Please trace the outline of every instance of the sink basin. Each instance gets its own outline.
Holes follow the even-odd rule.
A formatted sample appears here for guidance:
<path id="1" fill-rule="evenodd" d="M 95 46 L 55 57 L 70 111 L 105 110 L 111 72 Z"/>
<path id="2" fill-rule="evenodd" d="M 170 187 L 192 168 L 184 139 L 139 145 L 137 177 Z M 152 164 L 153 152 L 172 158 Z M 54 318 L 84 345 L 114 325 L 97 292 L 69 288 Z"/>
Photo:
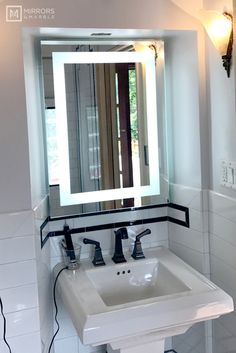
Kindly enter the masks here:
<path id="1" fill-rule="evenodd" d="M 142 300 L 188 291 L 191 289 L 183 283 L 180 279 L 175 276 L 159 261 L 155 258 L 140 261 L 130 262 L 126 264 L 113 266 L 107 266 L 97 271 L 98 269 L 86 270 L 86 274 L 106 306 L 112 306 L 139 301 Z"/>
<path id="2" fill-rule="evenodd" d="M 114 264 L 109 258 L 105 258 L 106 266 L 96 268 L 91 264 L 91 260 L 82 261 L 80 267 L 75 270 L 63 270 L 58 279 L 58 289 L 83 344 L 99 345 L 109 343 L 113 349 L 120 349 L 123 353 L 130 352 L 164 352 L 163 343 L 157 347 L 152 346 L 149 342 L 164 342 L 165 337 L 176 335 L 184 332 L 195 323 L 215 318 L 223 314 L 233 311 L 233 302 L 231 297 L 201 274 L 196 271 L 167 249 L 163 247 L 145 249 L 145 259 L 135 260 L 126 255 L 127 263 Z M 59 263 L 55 268 L 55 276 L 63 265 Z M 133 350 L 134 346 L 141 346 L 141 350 Z"/>

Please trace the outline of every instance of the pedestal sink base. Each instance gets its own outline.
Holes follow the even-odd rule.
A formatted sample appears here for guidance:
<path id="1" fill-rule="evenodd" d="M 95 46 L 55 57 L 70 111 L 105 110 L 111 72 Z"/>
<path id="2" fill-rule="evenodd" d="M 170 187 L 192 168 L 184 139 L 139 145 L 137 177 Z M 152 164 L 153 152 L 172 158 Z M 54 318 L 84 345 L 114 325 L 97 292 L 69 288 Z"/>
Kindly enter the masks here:
<path id="1" fill-rule="evenodd" d="M 144 353 L 142 352 L 149 353 L 154 353 L 152 352 L 159 353 L 164 353 L 165 340 L 160 340 L 162 341 L 158 341 L 142 344 L 138 346 L 128 347 L 129 348 L 124 348 L 113 350 L 110 345 L 107 345 L 107 353 Z"/>
<path id="2" fill-rule="evenodd" d="M 164 353 L 164 348 L 165 340 L 161 340 L 159 341 L 151 342 L 143 344 L 136 346 L 126 348 L 122 348 L 119 350 L 115 350 L 115 351 L 111 349 L 110 345 L 108 345 L 107 349 L 107 353 L 144 353 L 142 352 L 149 353 L 154 353 L 152 352 L 159 353 Z"/>
<path id="3" fill-rule="evenodd" d="M 140 353 L 142 348 L 144 350 L 141 352 L 150 353 L 156 352 L 154 353 L 164 352 L 164 347 L 162 351 L 158 349 L 159 345 L 162 349 L 166 337 L 170 337 L 181 334 L 185 333 L 192 325 L 181 325 L 183 326 L 169 328 L 167 333 L 166 329 L 159 332 L 152 332 L 141 335 L 125 338 L 122 340 L 118 340 L 111 342 L 107 345 L 107 353 Z M 155 351 L 153 349 L 155 345 Z M 140 350 L 137 348 L 141 347 Z M 151 347 L 150 349 L 149 351 L 149 347 Z"/>
<path id="4" fill-rule="evenodd" d="M 142 352 L 149 353 L 154 353 L 152 352 L 159 353 L 164 353 L 164 340 L 160 340 L 162 341 L 151 342 L 153 343 L 147 343 L 143 345 L 136 346 L 128 348 L 124 348 L 120 350 L 120 353 L 144 353 Z"/>

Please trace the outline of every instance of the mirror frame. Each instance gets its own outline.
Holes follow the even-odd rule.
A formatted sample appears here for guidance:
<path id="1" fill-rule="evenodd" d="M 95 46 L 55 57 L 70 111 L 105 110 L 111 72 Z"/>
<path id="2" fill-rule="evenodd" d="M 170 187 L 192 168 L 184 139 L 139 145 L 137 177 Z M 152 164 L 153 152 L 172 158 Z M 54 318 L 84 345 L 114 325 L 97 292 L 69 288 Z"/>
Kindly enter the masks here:
<path id="1" fill-rule="evenodd" d="M 160 189 L 158 146 L 157 108 L 156 83 L 156 76 L 155 53 L 151 50 L 140 52 L 52 52 L 53 66 L 53 73 L 55 100 L 57 127 L 57 140 L 59 163 L 59 173 L 60 205 L 64 206 L 97 202 L 155 195 L 160 195 Z M 147 127 L 149 158 L 149 185 L 111 189 L 95 191 L 75 193 L 71 193 L 69 155 L 68 133 L 67 122 L 66 89 L 65 82 L 65 64 L 88 64 L 111 63 L 129 63 L 132 62 L 145 64 L 146 78 L 145 76 L 146 88 Z"/>

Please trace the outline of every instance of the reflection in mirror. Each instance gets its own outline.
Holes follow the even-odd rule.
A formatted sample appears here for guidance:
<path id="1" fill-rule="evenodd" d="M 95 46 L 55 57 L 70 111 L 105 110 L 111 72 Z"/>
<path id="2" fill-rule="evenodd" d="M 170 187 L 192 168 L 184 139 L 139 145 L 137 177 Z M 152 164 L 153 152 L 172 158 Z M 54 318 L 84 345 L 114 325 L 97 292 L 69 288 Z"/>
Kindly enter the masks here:
<path id="1" fill-rule="evenodd" d="M 76 193 L 130 187 L 149 184 L 149 174 L 147 148 L 145 144 L 148 137 L 140 132 L 140 122 L 138 125 L 138 118 L 137 103 L 136 72 L 135 63 L 116 63 L 112 64 L 65 64 L 65 78 L 68 131 L 74 131 L 74 113 L 70 108 L 71 79 L 75 74 L 75 82 L 79 100 L 76 123 L 79 133 L 79 141 L 75 141 L 74 137 L 69 135 L 69 157 L 71 192 Z M 123 206 L 134 206 L 134 199 L 124 199 Z M 143 131 L 147 131 L 146 114 L 142 112 L 143 122 Z M 146 152 L 145 159 L 140 159 L 140 148 Z M 74 146 L 78 147 L 75 152 Z M 144 171 L 141 176 L 140 170 Z M 141 167 L 140 161 L 144 163 Z"/>
<path id="2" fill-rule="evenodd" d="M 44 68 L 44 83 L 47 109 L 46 118 L 50 192 L 60 191 L 60 204 L 64 209 L 74 205 L 74 210 L 68 213 L 77 213 L 127 207 L 139 206 L 158 202 L 156 195 L 160 194 L 158 156 L 157 119 L 156 100 L 156 80 L 155 53 L 149 50 L 141 53 L 134 52 L 132 46 L 125 46 L 125 50 L 133 50 L 125 52 L 114 52 L 114 46 L 107 46 L 104 53 L 104 45 L 99 48 L 103 52 L 98 52 L 98 46 L 87 46 L 90 52 L 86 52 L 84 45 L 72 49 L 67 47 L 68 51 L 50 48 L 53 53 L 53 67 L 55 98 L 55 103 L 51 93 L 47 94 L 48 86 Z M 44 67 L 48 56 L 44 55 Z"/>

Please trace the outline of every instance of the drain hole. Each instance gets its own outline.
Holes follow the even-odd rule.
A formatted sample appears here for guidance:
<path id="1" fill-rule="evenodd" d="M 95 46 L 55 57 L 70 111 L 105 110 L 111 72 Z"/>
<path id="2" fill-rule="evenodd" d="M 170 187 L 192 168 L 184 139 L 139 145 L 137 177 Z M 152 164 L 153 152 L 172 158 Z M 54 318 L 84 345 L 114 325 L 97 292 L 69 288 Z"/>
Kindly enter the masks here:
<path id="1" fill-rule="evenodd" d="M 128 270 L 127 273 L 130 273 L 131 271 L 132 270 Z"/>
<path id="2" fill-rule="evenodd" d="M 125 274 L 125 271 L 122 271 L 122 274 Z"/>
<path id="3" fill-rule="evenodd" d="M 117 275 L 120 275 L 120 272 L 117 272 Z"/>

